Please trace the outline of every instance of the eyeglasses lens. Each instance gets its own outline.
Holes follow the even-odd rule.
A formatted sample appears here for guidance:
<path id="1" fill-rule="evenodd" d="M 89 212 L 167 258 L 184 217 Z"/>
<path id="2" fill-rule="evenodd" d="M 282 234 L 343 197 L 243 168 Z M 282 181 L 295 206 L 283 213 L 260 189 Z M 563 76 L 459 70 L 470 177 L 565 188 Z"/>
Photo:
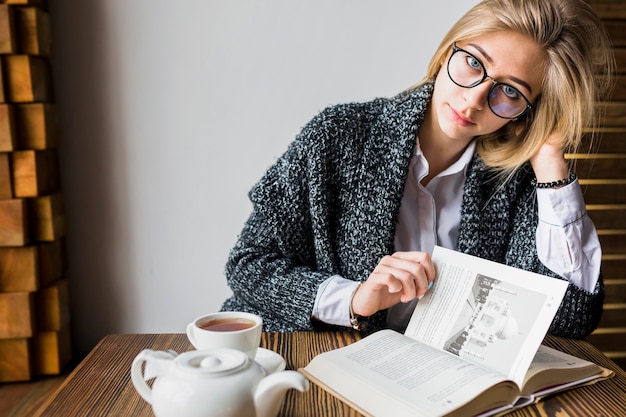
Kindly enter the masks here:
<path id="1" fill-rule="evenodd" d="M 448 62 L 448 73 L 451 80 L 456 84 L 462 87 L 471 88 L 481 84 L 487 76 L 485 69 L 481 62 L 472 55 L 465 51 L 457 48 L 453 52 Z M 489 106 L 493 113 L 500 117 L 507 118 L 515 118 L 521 115 L 528 107 L 528 103 L 523 95 L 515 88 L 507 84 L 499 83 L 494 83 L 489 93 L 488 101 Z"/>

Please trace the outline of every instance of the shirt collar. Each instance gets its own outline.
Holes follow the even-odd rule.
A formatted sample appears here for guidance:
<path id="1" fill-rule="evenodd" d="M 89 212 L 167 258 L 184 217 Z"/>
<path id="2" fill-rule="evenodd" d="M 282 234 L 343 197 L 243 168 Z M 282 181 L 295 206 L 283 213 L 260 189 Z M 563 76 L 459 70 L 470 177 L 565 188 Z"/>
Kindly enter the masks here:
<path id="1" fill-rule="evenodd" d="M 461 172 L 465 172 L 471 161 L 475 152 L 476 144 L 475 140 L 472 140 L 465 149 L 459 158 L 450 166 L 439 174 L 437 177 L 440 177 L 448 175 L 452 175 Z M 418 137 L 417 139 L 415 147 L 414 156 L 418 158 L 415 158 L 420 161 L 420 164 L 425 170 L 428 165 L 427 161 L 424 156 L 421 150 Z"/>

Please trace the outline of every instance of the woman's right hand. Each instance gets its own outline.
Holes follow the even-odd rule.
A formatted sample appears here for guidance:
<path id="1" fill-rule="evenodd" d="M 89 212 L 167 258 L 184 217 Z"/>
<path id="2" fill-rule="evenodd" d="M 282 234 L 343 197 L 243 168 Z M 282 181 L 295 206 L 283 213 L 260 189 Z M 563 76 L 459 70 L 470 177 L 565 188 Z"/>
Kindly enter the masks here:
<path id="1" fill-rule="evenodd" d="M 366 317 L 370 316 L 377 312 L 391 307 L 401 302 L 408 302 L 415 298 L 421 298 L 428 290 L 429 283 L 435 280 L 435 268 L 429 254 L 425 252 L 409 251 L 411 252 L 399 252 L 383 257 L 366 281 L 358 288 L 352 300 L 352 309 L 355 314 Z"/>

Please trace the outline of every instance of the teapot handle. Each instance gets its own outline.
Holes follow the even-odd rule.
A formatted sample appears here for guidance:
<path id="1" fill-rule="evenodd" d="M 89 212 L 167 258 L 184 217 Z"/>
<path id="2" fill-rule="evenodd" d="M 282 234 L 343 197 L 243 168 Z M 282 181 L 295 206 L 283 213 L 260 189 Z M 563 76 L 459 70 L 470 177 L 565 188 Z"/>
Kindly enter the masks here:
<path id="1" fill-rule="evenodd" d="M 144 373 L 142 365 L 149 360 L 155 360 L 164 359 L 171 360 L 175 355 L 169 352 L 156 351 L 148 349 L 145 349 L 137 355 L 133 361 L 131 368 L 131 379 L 136 389 L 143 399 L 150 404 L 152 404 L 152 388 L 145 381 L 157 375 L 150 375 L 144 376 Z"/>

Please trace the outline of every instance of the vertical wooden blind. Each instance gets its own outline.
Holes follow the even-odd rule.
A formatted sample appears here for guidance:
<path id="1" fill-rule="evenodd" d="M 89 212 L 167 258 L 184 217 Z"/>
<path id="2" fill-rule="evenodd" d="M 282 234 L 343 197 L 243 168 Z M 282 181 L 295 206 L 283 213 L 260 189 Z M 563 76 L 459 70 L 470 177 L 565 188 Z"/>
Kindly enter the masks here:
<path id="1" fill-rule="evenodd" d="M 584 192 L 588 212 L 597 227 L 603 250 L 603 264 L 602 268 L 606 287 L 606 296 L 603 315 L 599 328 L 587 339 L 625 370 L 626 368 L 626 0 L 587 0 L 602 19 L 611 36 L 616 57 L 617 73 L 615 85 L 611 95 L 600 102 L 604 112 L 601 125 L 597 132 L 589 132 L 584 145 L 584 149 L 591 149 L 591 154 L 573 154 L 567 156 L 574 160 L 574 165 Z"/>

